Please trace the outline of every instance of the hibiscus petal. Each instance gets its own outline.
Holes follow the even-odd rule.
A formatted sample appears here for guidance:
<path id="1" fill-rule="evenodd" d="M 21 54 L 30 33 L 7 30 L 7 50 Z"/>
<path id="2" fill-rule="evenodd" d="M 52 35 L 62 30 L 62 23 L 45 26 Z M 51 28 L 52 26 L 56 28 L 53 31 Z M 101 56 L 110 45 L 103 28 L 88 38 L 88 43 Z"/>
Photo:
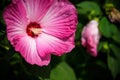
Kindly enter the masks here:
<path id="1" fill-rule="evenodd" d="M 77 16 L 75 7 L 69 2 L 66 0 L 54 0 L 54 1 L 50 8 L 44 17 L 40 22 L 41 26 L 44 30 L 45 33 L 49 34 L 62 39 L 66 39 L 74 33 L 76 29 L 77 21 Z"/>
<path id="2" fill-rule="evenodd" d="M 66 41 L 66 44 L 69 46 L 67 50 L 66 49 L 66 53 L 70 52 L 75 46 L 74 40 L 75 38 L 75 34 L 71 35 Z"/>
<path id="3" fill-rule="evenodd" d="M 27 23 L 27 21 L 26 12 L 24 7 L 21 1 L 21 0 L 16 3 L 18 4 L 10 4 L 5 10 L 3 14 L 3 16 L 7 25 L 8 26 L 10 26 L 17 27 L 15 26 L 19 27 L 18 26 L 21 28 L 25 27 Z"/>
<path id="4" fill-rule="evenodd" d="M 10 4 L 5 10 L 3 14 L 4 19 L 7 25 L 7 29 L 8 39 L 11 40 L 12 40 L 12 37 L 16 34 L 26 33 L 25 32 L 26 25 L 27 23 L 26 12 L 24 7 L 21 1 L 18 1 L 17 4 Z"/>
<path id="5" fill-rule="evenodd" d="M 28 63 L 32 64 L 36 64 L 40 66 L 47 65 L 49 64 L 50 60 L 50 55 L 49 54 L 43 57 L 40 57 L 37 51 L 35 39 L 30 37 L 26 35 L 22 35 L 14 37 L 13 43 L 16 42 L 17 42 L 15 45 L 15 50 L 20 52 L 20 53 Z"/>
<path id="6" fill-rule="evenodd" d="M 71 48 L 73 48 L 73 46 L 68 46 L 73 44 L 70 44 L 70 40 L 69 42 L 65 41 L 63 41 L 53 36 L 43 33 L 37 38 L 36 37 L 37 49 L 38 51 L 40 56 L 43 57 L 49 54 L 52 54 L 60 56 L 61 55 L 69 51 L 68 50 L 68 48 L 70 52 Z"/>
<path id="7" fill-rule="evenodd" d="M 12 0 L 13 3 L 15 3 L 20 0 Z"/>
<path id="8" fill-rule="evenodd" d="M 45 14 L 48 10 L 51 4 L 52 4 L 52 0 L 22 0 L 27 12 L 27 16 L 29 19 L 29 20 L 33 22 L 41 20 L 41 19 Z"/>

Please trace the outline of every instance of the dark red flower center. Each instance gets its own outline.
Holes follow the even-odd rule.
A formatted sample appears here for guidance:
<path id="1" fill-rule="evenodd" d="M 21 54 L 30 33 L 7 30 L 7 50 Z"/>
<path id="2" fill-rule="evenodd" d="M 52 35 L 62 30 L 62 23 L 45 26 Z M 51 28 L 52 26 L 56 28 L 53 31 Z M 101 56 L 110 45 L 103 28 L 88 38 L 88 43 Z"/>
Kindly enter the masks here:
<path id="1" fill-rule="evenodd" d="M 32 37 L 36 37 L 41 33 L 41 29 L 40 24 L 39 24 L 35 22 L 31 22 L 31 23 L 27 25 L 27 27 L 26 31 L 28 35 Z"/>

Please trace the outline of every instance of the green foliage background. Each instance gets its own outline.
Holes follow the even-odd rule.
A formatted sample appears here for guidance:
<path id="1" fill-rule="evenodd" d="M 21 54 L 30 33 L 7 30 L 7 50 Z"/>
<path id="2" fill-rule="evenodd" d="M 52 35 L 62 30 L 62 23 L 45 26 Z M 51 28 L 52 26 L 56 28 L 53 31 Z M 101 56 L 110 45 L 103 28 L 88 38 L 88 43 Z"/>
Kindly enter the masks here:
<path id="1" fill-rule="evenodd" d="M 120 80 L 120 34 L 120 24 L 111 23 L 106 12 L 106 8 L 104 5 L 108 4 L 112 4 L 113 5 L 119 10 L 120 10 L 120 1 L 118 0 L 70 0 L 73 5 L 75 5 L 78 11 L 78 20 L 79 22 L 77 28 L 75 42 L 76 42 L 76 46 L 70 53 L 63 55 L 59 57 L 52 55 L 52 59 L 50 64 L 48 66 L 44 67 L 40 67 L 35 65 L 31 65 L 25 62 L 18 52 L 17 53 L 9 42 L 6 35 L 6 28 L 2 15 L 4 9 L 7 5 L 11 3 L 11 0 L 1 0 L 0 3 L 0 80 Z M 99 29 L 101 33 L 101 37 L 100 42 L 98 46 L 98 53 L 99 53 L 97 57 L 94 57 L 90 56 L 86 49 L 81 46 L 80 37 L 81 39 L 81 32 L 83 28 L 90 20 L 95 19 L 95 18 L 99 19 Z"/>

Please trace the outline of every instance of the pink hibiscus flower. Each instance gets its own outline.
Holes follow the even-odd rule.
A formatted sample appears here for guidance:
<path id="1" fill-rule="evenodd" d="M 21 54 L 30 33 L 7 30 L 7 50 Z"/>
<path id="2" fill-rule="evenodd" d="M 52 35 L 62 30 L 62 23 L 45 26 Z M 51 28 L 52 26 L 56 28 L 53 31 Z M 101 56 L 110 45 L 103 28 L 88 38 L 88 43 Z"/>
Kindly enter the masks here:
<path id="1" fill-rule="evenodd" d="M 7 26 L 7 33 L 8 39 L 15 48 L 16 51 L 20 52 L 20 53 L 28 63 L 33 64 L 35 64 L 41 66 L 48 65 L 50 61 L 51 57 L 51 54 L 60 56 L 62 54 L 70 52 L 74 47 L 74 40 L 77 22 L 77 16 L 75 7 L 67 0 L 12 0 L 12 2 L 5 10 L 3 14 L 3 16 Z"/>
<path id="2" fill-rule="evenodd" d="M 81 41 L 82 43 L 81 44 L 85 47 L 86 47 L 88 52 L 93 56 L 96 57 L 97 55 L 97 47 L 99 42 L 100 36 L 99 30 L 98 27 L 98 22 L 94 20 L 91 21 L 83 28 L 82 33 Z"/>

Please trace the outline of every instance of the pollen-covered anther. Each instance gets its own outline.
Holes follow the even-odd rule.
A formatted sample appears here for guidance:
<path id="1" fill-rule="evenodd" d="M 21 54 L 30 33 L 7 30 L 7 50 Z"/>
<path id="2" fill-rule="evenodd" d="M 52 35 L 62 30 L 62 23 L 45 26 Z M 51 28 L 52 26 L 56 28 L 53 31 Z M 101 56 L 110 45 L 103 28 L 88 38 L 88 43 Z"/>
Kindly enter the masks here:
<path id="1" fill-rule="evenodd" d="M 35 35 L 39 35 L 41 33 L 41 29 L 39 28 L 31 28 L 32 33 Z"/>
<path id="2" fill-rule="evenodd" d="M 35 22 L 31 22 L 27 27 L 26 31 L 28 35 L 32 37 L 36 37 L 42 32 L 41 28 L 39 24 Z"/>

